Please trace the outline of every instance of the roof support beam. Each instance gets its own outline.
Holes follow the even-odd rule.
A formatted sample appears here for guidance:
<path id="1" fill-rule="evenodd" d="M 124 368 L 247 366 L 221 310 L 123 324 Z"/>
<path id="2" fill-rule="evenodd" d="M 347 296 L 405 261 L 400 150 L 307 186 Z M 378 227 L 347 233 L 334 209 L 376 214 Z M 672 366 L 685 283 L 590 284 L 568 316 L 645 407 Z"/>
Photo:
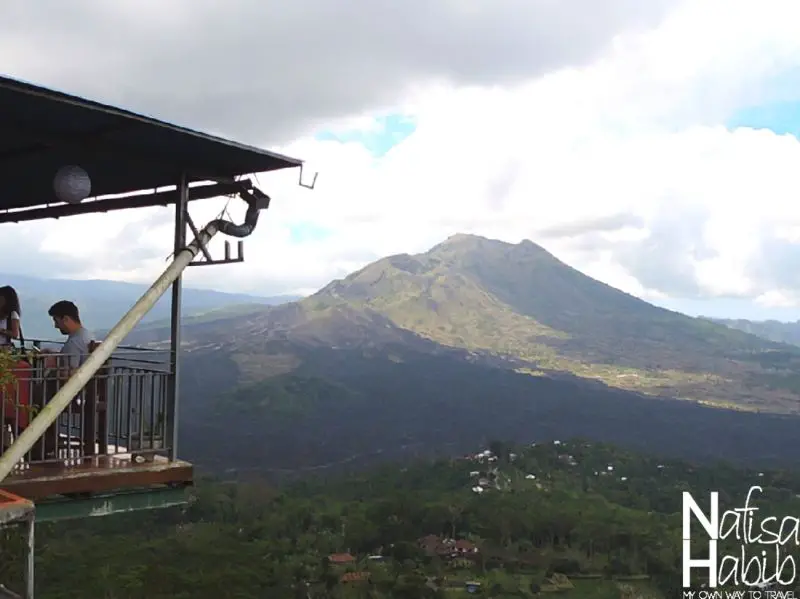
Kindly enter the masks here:
<path id="1" fill-rule="evenodd" d="M 166 206 L 177 203 L 179 196 L 178 189 L 147 194 L 95 200 L 78 204 L 63 204 L 55 206 L 48 206 L 10 212 L 0 213 L 0 223 L 22 222 L 50 218 L 60 218 L 82 214 L 159 206 Z M 192 201 L 234 194 L 243 189 L 249 189 L 253 186 L 251 180 L 244 180 L 234 183 L 220 183 L 190 187 L 188 200 Z"/>
<path id="2" fill-rule="evenodd" d="M 134 162 L 144 165 L 168 165 L 177 172 L 187 171 L 193 180 L 217 180 L 225 176 L 206 164 L 200 168 L 195 167 L 187 170 L 187 166 L 174 160 L 168 152 L 151 149 L 144 151 L 114 140 L 113 136 L 133 129 L 138 123 L 134 122 L 95 130 L 81 135 L 67 135 L 37 130 L 35 126 L 11 125 L 10 131 L 21 137 L 30 141 L 33 145 L 13 151 L 4 156 L 0 156 L 1 162 L 10 162 L 14 160 L 61 150 L 71 148 L 84 153 L 104 156 L 111 152 L 124 157 L 129 162 Z"/>
<path id="3" fill-rule="evenodd" d="M 57 139 L 53 136 L 39 133 L 30 136 L 30 130 L 15 124 L 4 128 L 7 135 L 12 133 L 27 140 L 28 144 L 22 147 L 0 152 L 0 163 L 7 162 L 33 155 L 45 153 L 64 145 L 72 145 L 80 147 L 87 147 L 93 144 L 103 144 L 108 136 L 131 127 L 130 123 L 125 127 L 116 126 L 103 128 L 83 134 L 69 141 L 65 138 Z"/>

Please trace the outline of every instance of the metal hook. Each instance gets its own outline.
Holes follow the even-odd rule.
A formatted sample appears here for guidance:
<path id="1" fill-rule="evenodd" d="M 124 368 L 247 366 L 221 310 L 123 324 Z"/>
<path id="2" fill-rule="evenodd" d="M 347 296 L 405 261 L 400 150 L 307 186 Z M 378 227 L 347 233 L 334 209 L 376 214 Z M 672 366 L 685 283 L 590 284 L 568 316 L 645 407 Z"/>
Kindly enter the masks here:
<path id="1" fill-rule="evenodd" d="M 319 173 L 317 172 L 314 173 L 311 183 L 309 184 L 304 183 L 303 180 L 304 164 L 302 162 L 300 166 L 298 185 L 307 189 L 313 190 Z"/>

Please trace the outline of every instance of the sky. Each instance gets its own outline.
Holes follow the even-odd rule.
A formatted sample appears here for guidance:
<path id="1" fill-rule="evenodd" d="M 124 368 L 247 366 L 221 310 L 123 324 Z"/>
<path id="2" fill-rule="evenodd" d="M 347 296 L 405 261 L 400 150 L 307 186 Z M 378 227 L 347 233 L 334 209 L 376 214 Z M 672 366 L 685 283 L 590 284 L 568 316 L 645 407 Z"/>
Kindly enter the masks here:
<path id="1" fill-rule="evenodd" d="M 189 270 L 187 281 L 194 286 L 268 295 L 308 293 L 384 255 L 422 252 L 456 232 L 474 233 L 515 243 L 529 238 L 582 272 L 651 302 L 696 315 L 793 320 L 800 318 L 800 3 L 790 0 L 468 0 L 295 0 L 289 3 L 260 0 L 115 0 L 8 2 L 0 20 L 0 73 L 306 159 L 308 172 L 320 171 L 314 191 L 297 186 L 297 171 L 257 176 L 258 185 L 274 198 L 255 235 L 247 240 L 245 264 Z M 172 239 L 171 210 L 156 209 L 2 226 L 3 269 L 41 276 L 152 281 L 166 265 Z M 227 203 L 216 198 L 191 207 L 196 223 L 215 217 Z M 230 214 L 240 218 L 244 208 L 231 202 Z"/>

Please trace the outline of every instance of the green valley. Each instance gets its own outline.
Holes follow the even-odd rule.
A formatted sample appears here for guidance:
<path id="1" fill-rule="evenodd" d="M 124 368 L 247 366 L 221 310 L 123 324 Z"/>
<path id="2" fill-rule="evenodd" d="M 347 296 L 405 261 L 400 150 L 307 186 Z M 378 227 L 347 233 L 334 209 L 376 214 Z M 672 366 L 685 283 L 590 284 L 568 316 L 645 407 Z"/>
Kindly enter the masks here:
<path id="1" fill-rule="evenodd" d="M 370 472 L 345 477 L 309 479 L 282 489 L 254 481 L 235 484 L 201 480 L 187 508 L 40 525 L 37 567 L 41 594 L 49 599 L 100 597 L 135 599 L 241 597 L 302 598 L 438 598 L 466 596 L 470 588 L 487 597 L 548 597 L 592 599 L 671 598 L 680 595 L 681 493 L 689 490 L 700 502 L 711 491 L 720 491 L 723 510 L 742 505 L 751 485 L 761 485 L 759 518 L 800 514 L 800 478 L 793 472 L 743 470 L 724 463 L 711 467 L 624 452 L 615 447 L 578 440 L 550 441 L 518 446 L 496 441 L 459 459 L 384 466 Z M 17 531 L 4 531 L 2 580 L 17 580 L 20 564 L 15 558 L 21 540 Z M 724 541 L 720 551 L 734 550 L 735 542 Z M 799 558 L 796 548 L 786 547 L 787 555 Z"/>

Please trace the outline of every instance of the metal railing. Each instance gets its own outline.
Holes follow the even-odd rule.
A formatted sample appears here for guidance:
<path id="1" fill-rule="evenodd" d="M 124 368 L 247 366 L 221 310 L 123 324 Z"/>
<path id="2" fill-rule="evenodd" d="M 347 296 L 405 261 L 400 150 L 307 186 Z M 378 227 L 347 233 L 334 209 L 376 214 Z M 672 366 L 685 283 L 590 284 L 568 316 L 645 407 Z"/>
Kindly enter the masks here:
<path id="1" fill-rule="evenodd" d="M 169 351 L 120 346 L 72 400 L 58 418 L 15 466 L 14 471 L 19 473 L 37 464 L 65 463 L 80 464 L 90 458 L 109 456 L 125 459 L 150 461 L 156 454 L 169 454 L 167 430 L 174 415 L 169 413 L 169 384 L 170 368 Z M 0 456 L 8 448 L 63 385 L 63 373 L 58 372 L 64 358 L 54 354 L 27 353 L 30 359 L 17 361 L 11 382 L 0 388 Z M 26 348 L 51 346 L 56 351 L 59 343 L 40 340 L 26 340 Z"/>
<path id="2" fill-rule="evenodd" d="M 248 237 L 256 228 L 261 211 L 269 207 L 270 197 L 254 187 L 249 190 L 242 186 L 238 194 L 248 205 L 243 224 L 238 225 L 219 216 L 198 231 L 193 227 L 195 239 L 185 247 L 185 225 L 190 221 L 186 212 L 186 203 L 189 190 L 185 173 L 181 178 L 179 200 L 176 204 L 176 221 L 175 252 L 171 262 L 147 290 L 105 336 L 104 340 L 72 374 L 48 400 L 42 400 L 42 408 L 21 433 L 8 444 L 0 455 L 0 483 L 39 445 L 43 443 L 50 429 L 59 427 L 63 414 L 90 385 L 107 364 L 124 339 L 153 307 L 171 285 L 173 292 L 171 372 L 169 376 L 169 409 L 171 420 L 167 425 L 171 447 L 169 453 L 174 454 L 177 441 L 178 361 L 180 310 L 180 276 L 201 251 L 206 252 L 208 244 L 218 232 L 228 236 L 240 238 Z M 57 441 L 60 435 L 57 431 L 54 435 Z"/>

